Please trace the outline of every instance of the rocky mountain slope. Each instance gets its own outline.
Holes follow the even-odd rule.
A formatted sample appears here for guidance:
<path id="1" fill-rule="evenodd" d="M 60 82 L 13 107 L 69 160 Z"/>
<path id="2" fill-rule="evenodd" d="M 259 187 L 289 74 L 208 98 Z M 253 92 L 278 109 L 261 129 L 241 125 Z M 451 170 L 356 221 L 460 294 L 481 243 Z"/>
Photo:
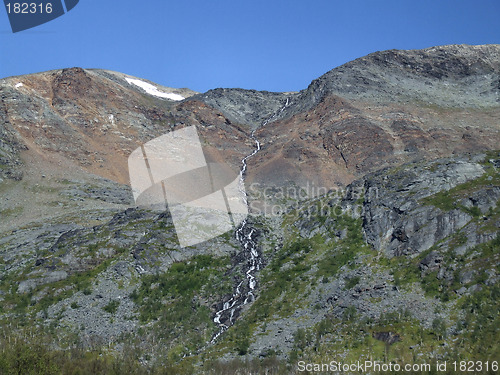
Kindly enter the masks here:
<path id="1" fill-rule="evenodd" d="M 377 52 L 334 69 L 311 83 L 307 89 L 290 98 L 290 103 L 272 126 L 260 129 L 258 133 L 266 149 L 254 161 L 256 182 L 275 184 L 285 180 L 300 181 L 304 184 L 311 180 L 328 187 L 347 184 L 366 173 L 380 168 L 419 158 L 433 158 L 482 149 L 496 148 L 498 138 L 500 91 L 499 84 L 499 46 L 445 46 L 416 51 L 393 51 Z M 329 171 L 311 175 L 308 171 Z M 273 172 L 278 169 L 282 172 L 277 177 Z"/>
<path id="2" fill-rule="evenodd" d="M 436 47 L 417 51 L 387 51 L 374 53 L 329 71 L 300 93 L 275 93 L 238 89 L 216 89 L 200 94 L 187 89 L 174 89 L 116 72 L 75 68 L 0 79 L 0 323 L 5 333 L 0 342 L 7 348 L 0 357 L 0 372 L 10 373 L 19 350 L 54 350 L 32 361 L 52 361 L 56 369 L 86 357 L 103 367 L 121 357 L 113 366 L 129 366 L 121 372 L 138 373 L 168 369 L 168 373 L 234 373 L 238 367 L 287 374 L 297 370 L 297 361 L 357 361 L 365 358 L 402 363 L 439 359 L 470 359 L 495 360 L 499 358 L 499 295 L 500 161 L 500 46 L 459 46 Z M 135 206 L 128 182 L 127 158 L 134 149 L 166 132 L 195 124 L 208 161 L 226 162 L 238 172 L 242 158 L 254 151 L 256 136 L 263 148 L 247 161 L 246 183 L 252 214 L 249 219 L 261 261 L 256 277 L 255 300 L 238 307 L 234 320 L 222 315 L 229 328 L 214 340 L 219 328 L 213 318 L 238 291 L 249 267 L 247 252 L 231 232 L 189 248 L 179 247 L 170 213 Z M 25 347 L 8 346 L 9 337 L 22 338 Z"/>

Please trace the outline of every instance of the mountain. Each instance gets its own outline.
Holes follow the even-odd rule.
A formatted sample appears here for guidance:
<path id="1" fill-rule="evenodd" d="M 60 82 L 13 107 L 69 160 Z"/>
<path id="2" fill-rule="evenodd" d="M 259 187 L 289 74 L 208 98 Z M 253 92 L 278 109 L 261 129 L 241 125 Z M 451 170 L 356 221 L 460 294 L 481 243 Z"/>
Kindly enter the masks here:
<path id="1" fill-rule="evenodd" d="M 494 361 L 499 359 L 500 293 L 499 231 L 500 225 L 500 45 L 451 45 L 420 50 L 375 52 L 327 72 L 300 92 L 285 93 L 219 88 L 204 93 L 165 87 L 137 77 L 105 70 L 73 68 L 1 79 L 0 90 L 0 321 L 3 331 L 0 373 L 26 373 L 42 366 L 67 373 L 112 373 L 215 373 L 255 372 L 300 373 L 299 363 L 329 363 L 333 359 L 347 363 L 368 359 L 397 363 L 473 360 Z M 133 150 L 165 133 L 195 124 L 208 162 L 226 162 L 236 174 L 242 167 L 242 159 L 250 155 L 244 176 L 251 214 L 239 229 L 193 246 L 180 248 L 171 212 L 135 206 L 130 188 L 127 160 Z M 23 352 L 28 356 L 26 362 L 15 361 Z"/>
<path id="2" fill-rule="evenodd" d="M 366 173 L 384 167 L 422 158 L 433 158 L 497 147 L 500 94 L 499 81 L 499 46 L 446 46 L 417 51 L 393 51 L 377 52 L 334 69 L 313 82 L 306 90 L 291 98 L 291 102 L 272 126 L 260 129 L 258 133 L 264 145 L 271 144 L 255 159 L 257 180 L 274 184 L 281 180 L 319 179 L 318 183 L 331 187 L 347 184 Z M 325 174 L 307 176 L 307 170 L 329 172 Z M 272 173 L 278 166 L 282 172 L 278 177 Z M 297 172 L 296 159 L 301 161 Z"/>

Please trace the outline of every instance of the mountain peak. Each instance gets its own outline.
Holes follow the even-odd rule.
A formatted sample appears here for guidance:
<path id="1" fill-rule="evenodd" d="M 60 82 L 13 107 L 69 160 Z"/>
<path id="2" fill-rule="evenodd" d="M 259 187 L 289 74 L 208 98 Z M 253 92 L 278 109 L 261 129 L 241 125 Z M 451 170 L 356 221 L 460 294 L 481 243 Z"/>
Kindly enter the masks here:
<path id="1" fill-rule="evenodd" d="M 312 82 L 308 88 L 302 92 L 298 101 L 302 102 L 297 109 L 291 108 L 286 115 L 293 114 L 312 107 L 317 104 L 326 96 L 332 94 L 359 101 L 379 103 L 423 103 L 447 107 L 457 107 L 484 108 L 500 105 L 500 45 L 448 45 L 416 50 L 394 50 L 378 51 L 352 61 L 333 69 Z"/>
<path id="2" fill-rule="evenodd" d="M 386 68 L 399 69 L 408 73 L 423 76 L 421 77 L 441 79 L 445 78 L 452 79 L 461 79 L 473 75 L 481 75 L 494 73 L 498 73 L 500 69 L 500 45 L 446 45 L 417 50 L 390 50 L 373 53 L 352 62 L 353 66 L 358 60 L 364 60 L 371 64 L 380 65 Z"/>

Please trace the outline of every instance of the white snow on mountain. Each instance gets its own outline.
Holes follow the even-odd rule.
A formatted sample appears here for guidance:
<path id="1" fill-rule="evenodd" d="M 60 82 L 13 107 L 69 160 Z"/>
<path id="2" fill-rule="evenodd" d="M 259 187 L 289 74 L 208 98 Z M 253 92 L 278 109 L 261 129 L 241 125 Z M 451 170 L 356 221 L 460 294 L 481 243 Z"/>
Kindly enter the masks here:
<path id="1" fill-rule="evenodd" d="M 177 94 L 171 93 L 167 93 L 159 91 L 157 87 L 146 82 L 140 80 L 129 78 L 125 78 L 128 83 L 131 84 L 135 85 L 141 88 L 149 94 L 155 96 L 165 98 L 176 101 L 179 101 L 185 99 L 183 96 Z"/>

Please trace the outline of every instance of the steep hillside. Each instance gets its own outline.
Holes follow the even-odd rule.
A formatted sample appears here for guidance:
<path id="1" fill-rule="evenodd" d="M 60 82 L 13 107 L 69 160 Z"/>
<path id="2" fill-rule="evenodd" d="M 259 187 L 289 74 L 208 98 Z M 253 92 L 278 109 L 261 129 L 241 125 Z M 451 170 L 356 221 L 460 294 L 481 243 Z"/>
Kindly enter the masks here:
<path id="1" fill-rule="evenodd" d="M 452 45 L 418 50 L 393 50 L 373 53 L 336 68 L 312 82 L 308 88 L 298 93 L 271 93 L 237 89 L 218 89 L 193 97 L 220 111 L 233 122 L 244 124 L 253 129 L 264 123 L 273 125 L 258 128 L 256 133 L 264 148 L 263 152 L 251 160 L 252 166 L 249 172 L 249 181 L 271 186 L 293 183 L 303 186 L 313 185 L 334 188 L 345 185 L 371 171 L 413 160 L 437 158 L 482 149 L 494 149 L 499 142 L 500 106 L 500 45 L 477 46 Z"/>
<path id="2" fill-rule="evenodd" d="M 103 199 L 122 209 L 132 205 L 132 198 L 129 192 L 129 176 L 127 160 L 132 151 L 144 143 L 173 129 L 196 124 L 201 137 L 206 140 L 206 156 L 209 161 L 225 160 L 238 171 L 241 158 L 249 152 L 251 144 L 244 129 L 234 125 L 218 111 L 198 101 L 172 100 L 164 95 L 173 94 L 175 99 L 191 96 L 195 93 L 187 89 L 170 89 L 119 73 L 106 71 L 73 68 L 18 77 L 10 77 L 0 81 L 0 177 L 6 181 L 0 188 L 4 198 L 0 203 L 0 210 L 9 213 L 8 220 L 0 220 L 0 229 L 12 229 L 36 221 L 46 222 L 60 216 L 80 216 L 82 211 L 99 209 Z M 92 191 L 101 190 L 99 201 L 94 205 L 96 196 Z M 35 205 L 28 208 L 26 203 L 34 201 Z M 120 197 L 107 199 L 107 195 Z M 105 192 L 112 185 L 111 191 Z"/>
<path id="3" fill-rule="evenodd" d="M 482 46 L 444 46 L 415 51 L 387 51 L 374 53 L 334 69 L 311 83 L 307 89 L 291 97 L 289 104 L 279 115 L 273 126 L 264 127 L 257 132 L 265 150 L 252 160 L 254 171 L 253 180 L 262 184 L 276 185 L 288 180 L 302 185 L 313 184 L 333 188 L 339 185 L 344 186 L 368 172 L 407 161 L 423 158 L 430 159 L 483 149 L 494 149 L 499 144 L 500 104 L 500 45 Z"/>
<path id="4" fill-rule="evenodd" d="M 0 295 L 4 317 L 50 336 L 55 334 L 63 348 L 75 347 L 75 339 L 90 351 L 112 346 L 120 353 L 123 347 L 132 348 L 133 358 L 144 364 L 163 363 L 176 373 L 221 373 L 245 366 L 237 358 L 257 358 L 252 366 L 263 369 L 283 369 L 279 373 L 295 373 L 298 361 L 321 362 L 333 357 L 346 362 L 368 357 L 382 362 L 411 363 L 416 356 L 428 364 L 437 357 L 448 361 L 469 359 L 494 361 L 500 353 L 498 345 L 500 269 L 498 233 L 500 225 L 500 152 L 472 156 L 407 164 L 371 174 L 340 191 L 290 206 L 280 206 L 287 213 L 274 217 L 253 217 L 252 226 L 257 232 L 264 266 L 258 274 L 256 301 L 243 307 L 234 325 L 213 343 L 218 328 L 213 322 L 214 314 L 231 295 L 245 275 L 245 254 L 232 236 L 226 235 L 187 249 L 180 249 L 174 238 L 171 216 L 132 208 L 117 214 L 105 224 L 77 228 L 56 224 L 38 228 L 24 228 L 2 238 L 2 274 Z"/>
<path id="5" fill-rule="evenodd" d="M 268 266 L 262 271 L 259 297 L 235 327 L 235 333 L 224 340 L 210 353 L 214 355 L 228 349 L 266 357 L 275 354 L 291 359 L 291 364 L 300 359 L 310 363 L 329 363 L 328 357 L 347 363 L 364 358 L 410 364 L 416 356 L 430 363 L 434 358 L 447 359 L 480 358 L 493 360 L 499 355 L 498 336 L 499 308 L 494 299 L 500 290 L 499 246 L 500 210 L 499 152 L 489 154 L 408 164 L 374 173 L 348 186 L 344 193 L 334 193 L 299 204 L 284 215 L 265 221 L 259 226 L 265 234 L 262 246 Z M 485 339 L 474 343 L 468 340 L 483 334 Z M 238 337 L 249 337 L 244 343 Z"/>

